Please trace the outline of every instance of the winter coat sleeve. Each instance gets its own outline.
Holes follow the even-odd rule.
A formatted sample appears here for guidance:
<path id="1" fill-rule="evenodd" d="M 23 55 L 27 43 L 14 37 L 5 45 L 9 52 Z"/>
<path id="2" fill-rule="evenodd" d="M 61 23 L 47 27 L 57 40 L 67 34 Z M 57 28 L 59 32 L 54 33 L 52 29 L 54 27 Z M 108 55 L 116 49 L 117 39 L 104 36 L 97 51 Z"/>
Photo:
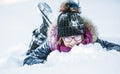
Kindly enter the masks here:
<path id="1" fill-rule="evenodd" d="M 47 41 L 41 45 L 37 48 L 26 58 L 25 59 L 23 63 L 23 65 L 28 64 L 26 65 L 31 65 L 35 64 L 44 63 L 46 60 L 48 55 L 50 54 L 51 50 L 48 44 L 48 41 Z"/>
<path id="2" fill-rule="evenodd" d="M 108 50 L 115 50 L 120 52 L 120 45 L 113 43 L 111 43 L 107 41 L 102 40 L 98 38 L 97 37 L 97 41 L 96 42 L 100 44 L 102 47 L 107 49 Z"/>

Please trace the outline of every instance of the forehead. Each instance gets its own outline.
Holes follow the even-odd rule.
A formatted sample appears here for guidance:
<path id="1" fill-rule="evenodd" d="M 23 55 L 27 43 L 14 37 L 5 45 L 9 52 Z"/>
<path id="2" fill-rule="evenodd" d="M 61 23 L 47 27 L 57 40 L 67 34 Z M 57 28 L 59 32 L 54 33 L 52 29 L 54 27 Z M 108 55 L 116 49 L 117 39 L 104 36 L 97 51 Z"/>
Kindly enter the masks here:
<path id="1" fill-rule="evenodd" d="M 81 35 L 74 35 L 72 36 L 65 36 L 68 37 L 79 37 L 77 36 L 81 37 Z"/>

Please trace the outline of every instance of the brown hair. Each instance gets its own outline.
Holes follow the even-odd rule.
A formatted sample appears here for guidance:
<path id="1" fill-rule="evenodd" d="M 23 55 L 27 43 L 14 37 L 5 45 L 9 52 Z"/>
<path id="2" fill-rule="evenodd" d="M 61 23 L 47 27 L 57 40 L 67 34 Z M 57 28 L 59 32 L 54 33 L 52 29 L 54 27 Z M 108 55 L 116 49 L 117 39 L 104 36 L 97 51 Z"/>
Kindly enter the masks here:
<path id="1" fill-rule="evenodd" d="M 61 36 L 58 40 L 58 45 L 60 45 L 64 42 L 63 41 Z"/>

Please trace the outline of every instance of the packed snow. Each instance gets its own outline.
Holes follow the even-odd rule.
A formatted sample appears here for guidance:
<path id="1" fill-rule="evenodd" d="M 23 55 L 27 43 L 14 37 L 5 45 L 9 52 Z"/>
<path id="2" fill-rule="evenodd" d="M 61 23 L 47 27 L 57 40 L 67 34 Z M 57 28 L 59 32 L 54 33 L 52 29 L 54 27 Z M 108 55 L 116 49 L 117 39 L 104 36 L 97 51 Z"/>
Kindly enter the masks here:
<path id="1" fill-rule="evenodd" d="M 64 0 L 57 0 L 59 1 L 53 0 L 28 0 L 22 1 L 24 0 L 18 0 L 18 2 L 13 0 L 9 1 L 5 0 L 5 1 L 0 3 L 0 21 L 0 32 L 1 36 L 0 39 L 1 43 L 0 50 L 0 73 L 3 74 L 39 74 L 37 73 L 46 74 L 96 74 L 120 74 L 120 52 L 114 51 L 116 50 L 107 51 L 98 44 L 90 44 L 85 46 L 81 44 L 78 46 L 74 46 L 70 52 L 68 53 L 61 53 L 56 50 L 51 53 L 48 57 L 47 61 L 43 64 L 38 64 L 30 66 L 25 65 L 24 67 L 23 65 L 23 61 L 26 56 L 25 55 L 28 49 L 29 43 L 31 39 L 32 33 L 32 31 L 40 25 L 41 21 L 41 16 L 39 11 L 37 7 L 37 5 L 40 1 L 44 1 L 48 3 L 52 8 L 53 9 L 54 17 L 56 17 L 58 12 L 58 8 L 59 4 Z M 86 1 L 88 0 L 80 0 L 81 7 L 83 16 L 86 16 L 94 22 L 97 27 L 99 32 L 99 36 L 103 39 L 114 43 L 120 44 L 120 33 L 119 35 L 120 29 L 119 30 L 120 25 L 120 20 L 119 22 L 120 16 L 120 1 L 118 0 L 99 0 L 98 2 L 94 0 Z M 55 2 L 54 3 L 54 4 L 51 3 Z"/>

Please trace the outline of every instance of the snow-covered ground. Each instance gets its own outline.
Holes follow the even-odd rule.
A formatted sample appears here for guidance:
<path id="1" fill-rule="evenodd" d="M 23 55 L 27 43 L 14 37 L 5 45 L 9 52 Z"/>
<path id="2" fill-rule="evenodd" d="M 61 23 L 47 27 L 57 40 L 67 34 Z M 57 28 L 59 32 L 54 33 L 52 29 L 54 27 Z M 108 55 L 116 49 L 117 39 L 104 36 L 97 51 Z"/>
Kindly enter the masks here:
<path id="1" fill-rule="evenodd" d="M 38 73 L 47 74 L 53 74 L 51 73 L 58 74 L 120 74 L 120 52 L 117 52 L 113 50 L 111 51 L 107 51 L 104 49 L 98 44 L 90 44 L 86 46 L 81 45 L 77 46 L 74 47 L 71 52 L 67 53 L 60 53 L 57 51 L 52 52 L 48 57 L 48 61 L 44 64 L 40 64 L 31 66 L 24 65 L 26 66 L 22 66 L 23 59 L 26 57 L 25 54 L 28 48 L 29 43 L 31 39 L 32 31 L 40 25 L 41 21 L 41 16 L 39 11 L 37 7 L 37 4 L 41 1 L 45 1 L 52 7 L 55 19 L 58 13 L 58 9 L 60 4 L 63 0 L 6 0 L 2 1 L 0 1 L 0 73 L 3 74 L 34 74 Z M 120 44 L 120 33 L 119 35 L 120 29 L 119 30 L 120 24 L 120 20 L 119 22 L 120 16 L 120 1 L 118 0 L 80 0 L 80 4 L 82 12 L 82 15 L 87 17 L 93 21 L 97 27 L 99 33 L 99 37 L 105 40 L 119 44 Z"/>

